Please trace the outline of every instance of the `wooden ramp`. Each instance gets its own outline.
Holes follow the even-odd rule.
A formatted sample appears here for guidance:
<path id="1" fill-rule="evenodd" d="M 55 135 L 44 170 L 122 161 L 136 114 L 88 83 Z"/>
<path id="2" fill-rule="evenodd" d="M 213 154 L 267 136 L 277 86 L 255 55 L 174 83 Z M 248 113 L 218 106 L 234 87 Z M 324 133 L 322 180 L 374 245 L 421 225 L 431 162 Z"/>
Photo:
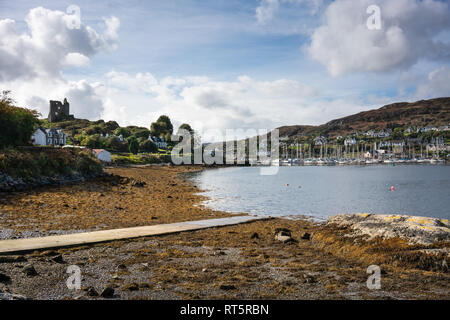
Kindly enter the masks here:
<path id="1" fill-rule="evenodd" d="M 149 236 L 159 235 L 217 227 L 240 224 L 257 220 L 271 219 L 267 217 L 243 216 L 237 216 L 224 218 L 182 222 L 169 224 L 164 224 L 148 226 L 96 231 L 62 235 L 20 239 L 0 240 L 0 254 L 10 254 L 20 252 L 79 245 L 103 242 L 115 240 L 135 238 Z"/>

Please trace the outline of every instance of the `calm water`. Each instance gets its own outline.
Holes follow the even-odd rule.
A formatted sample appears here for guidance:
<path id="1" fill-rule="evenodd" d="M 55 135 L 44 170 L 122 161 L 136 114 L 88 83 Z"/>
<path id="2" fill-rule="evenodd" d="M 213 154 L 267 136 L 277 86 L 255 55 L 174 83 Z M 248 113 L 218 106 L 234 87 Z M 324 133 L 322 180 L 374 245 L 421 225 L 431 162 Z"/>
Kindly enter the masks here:
<path id="1" fill-rule="evenodd" d="M 277 175 L 269 176 L 261 176 L 258 167 L 229 168 L 208 170 L 192 175 L 196 185 L 206 191 L 204 194 L 212 199 L 204 204 L 215 209 L 233 212 L 246 212 L 255 214 L 276 216 L 287 215 L 305 215 L 323 219 L 333 214 L 362 212 L 404 214 L 446 218 L 450 218 L 450 166 L 438 165 L 399 165 L 393 166 L 380 165 L 376 166 L 290 167 L 280 167 Z M 395 187 L 396 191 L 391 191 L 391 186 Z"/>

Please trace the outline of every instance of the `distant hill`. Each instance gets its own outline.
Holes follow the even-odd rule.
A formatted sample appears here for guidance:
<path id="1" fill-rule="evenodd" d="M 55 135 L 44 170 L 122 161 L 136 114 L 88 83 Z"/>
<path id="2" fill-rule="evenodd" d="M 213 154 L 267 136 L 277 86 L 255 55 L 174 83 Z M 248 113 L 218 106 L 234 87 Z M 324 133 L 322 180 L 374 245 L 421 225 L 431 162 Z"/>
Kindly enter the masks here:
<path id="1" fill-rule="evenodd" d="M 420 127 L 424 127 L 429 125 L 440 126 L 450 124 L 450 97 L 439 98 L 419 101 L 410 103 L 404 102 L 390 104 L 374 110 L 366 111 L 331 121 L 319 126 L 298 125 L 290 126 L 283 126 L 279 128 L 280 137 L 286 136 L 290 137 L 299 136 L 312 136 L 321 135 L 333 138 L 340 135 L 345 136 L 355 132 L 364 132 L 371 130 L 392 129 L 398 127 L 407 127 L 411 126 Z"/>

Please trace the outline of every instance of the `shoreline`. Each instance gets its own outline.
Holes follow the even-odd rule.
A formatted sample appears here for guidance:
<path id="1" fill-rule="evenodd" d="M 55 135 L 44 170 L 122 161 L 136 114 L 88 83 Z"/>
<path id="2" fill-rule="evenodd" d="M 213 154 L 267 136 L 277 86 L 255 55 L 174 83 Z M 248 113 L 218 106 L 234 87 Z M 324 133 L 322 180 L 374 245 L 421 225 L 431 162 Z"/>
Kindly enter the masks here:
<path id="1" fill-rule="evenodd" d="M 115 299 L 430 299 L 450 299 L 450 276 L 446 270 L 433 270 L 436 261 L 441 261 L 442 255 L 434 258 L 418 251 L 426 247 L 416 245 L 416 255 L 409 255 L 411 246 L 396 239 L 381 241 L 364 239 L 360 234 L 350 239 L 352 232 L 348 226 L 339 226 L 305 220 L 294 220 L 275 218 L 268 221 L 258 221 L 246 224 L 159 236 L 148 237 L 54 250 L 38 251 L 24 255 L 10 257 L 9 262 L 0 262 L 0 272 L 11 279 L 0 284 L 0 294 L 11 297 L 15 294 L 34 299 L 104 299 L 98 296 L 106 286 L 115 289 Z M 73 231 L 73 226 L 106 229 L 116 226 L 134 226 L 146 224 L 160 224 L 166 221 L 173 222 L 232 216 L 228 213 L 215 211 L 200 206 L 204 197 L 196 194 L 200 190 L 189 184 L 179 173 L 202 168 L 148 167 L 144 168 L 112 168 L 107 170 L 128 178 L 125 183 L 109 186 L 107 182 L 100 180 L 77 185 L 54 187 L 39 192 L 35 190 L 11 195 L 10 203 L 0 202 L 0 212 L 7 211 L 9 219 L 15 218 L 16 225 L 1 215 L 2 227 L 9 224 L 15 231 L 39 227 L 44 233 L 54 227 Z M 82 290 L 69 290 L 66 286 L 66 270 L 69 265 L 78 265 L 83 272 Z M 366 271 L 369 264 L 379 264 L 383 272 L 381 290 L 369 290 L 366 285 L 368 275 Z M 114 199 L 123 202 L 122 210 L 105 211 L 100 208 L 115 208 Z M 24 273 L 27 265 L 32 265 L 38 275 L 29 276 Z M 69 199 L 87 202 L 79 205 L 75 211 Z M 291 236 L 283 239 L 279 230 L 288 230 Z M 145 211 L 140 206 L 148 200 L 152 205 Z M 51 199 L 46 208 L 36 205 Z M 37 208 L 45 208 L 39 213 L 32 211 Z M 83 212 L 76 217 L 73 211 Z M 13 200 L 21 201 L 12 205 Z"/>

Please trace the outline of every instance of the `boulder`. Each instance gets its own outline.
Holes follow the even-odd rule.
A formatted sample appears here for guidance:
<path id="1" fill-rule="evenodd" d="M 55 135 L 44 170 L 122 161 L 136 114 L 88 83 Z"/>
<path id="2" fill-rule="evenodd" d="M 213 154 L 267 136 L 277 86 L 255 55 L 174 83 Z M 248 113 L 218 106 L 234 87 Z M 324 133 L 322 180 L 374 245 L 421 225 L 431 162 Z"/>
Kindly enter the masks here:
<path id="1" fill-rule="evenodd" d="M 301 237 L 301 239 L 305 240 L 309 240 L 311 239 L 311 235 L 307 232 L 305 232 Z"/>
<path id="2" fill-rule="evenodd" d="M 297 242 L 296 241 L 296 240 L 292 238 L 291 233 L 292 232 L 288 229 L 282 228 L 277 228 L 275 231 L 275 240 L 285 243 Z"/>
<path id="3" fill-rule="evenodd" d="M 7 275 L 3 273 L 0 272 L 0 283 L 9 283 L 11 282 L 11 278 Z"/>
<path id="4" fill-rule="evenodd" d="M 84 291 L 86 291 L 86 295 L 91 297 L 95 297 L 99 296 L 98 292 L 96 291 L 94 287 L 89 287 Z"/>
<path id="5" fill-rule="evenodd" d="M 327 224 L 336 226 L 349 228 L 353 232 L 348 236 L 366 236 L 369 240 L 378 237 L 385 239 L 398 238 L 405 240 L 410 244 L 430 245 L 437 242 L 446 241 L 450 241 L 450 225 L 449 220 L 445 219 L 404 215 L 395 215 L 373 214 L 362 213 L 360 214 L 344 214 L 333 216 L 328 219 Z"/>
<path id="6" fill-rule="evenodd" d="M 26 275 L 30 277 L 38 275 L 38 274 L 33 265 L 29 264 L 27 266 L 26 264 L 22 270 L 22 272 L 26 274 Z"/>
<path id="7" fill-rule="evenodd" d="M 102 291 L 101 296 L 105 298 L 113 298 L 114 296 L 115 291 L 114 288 L 110 287 L 107 287 Z"/>

